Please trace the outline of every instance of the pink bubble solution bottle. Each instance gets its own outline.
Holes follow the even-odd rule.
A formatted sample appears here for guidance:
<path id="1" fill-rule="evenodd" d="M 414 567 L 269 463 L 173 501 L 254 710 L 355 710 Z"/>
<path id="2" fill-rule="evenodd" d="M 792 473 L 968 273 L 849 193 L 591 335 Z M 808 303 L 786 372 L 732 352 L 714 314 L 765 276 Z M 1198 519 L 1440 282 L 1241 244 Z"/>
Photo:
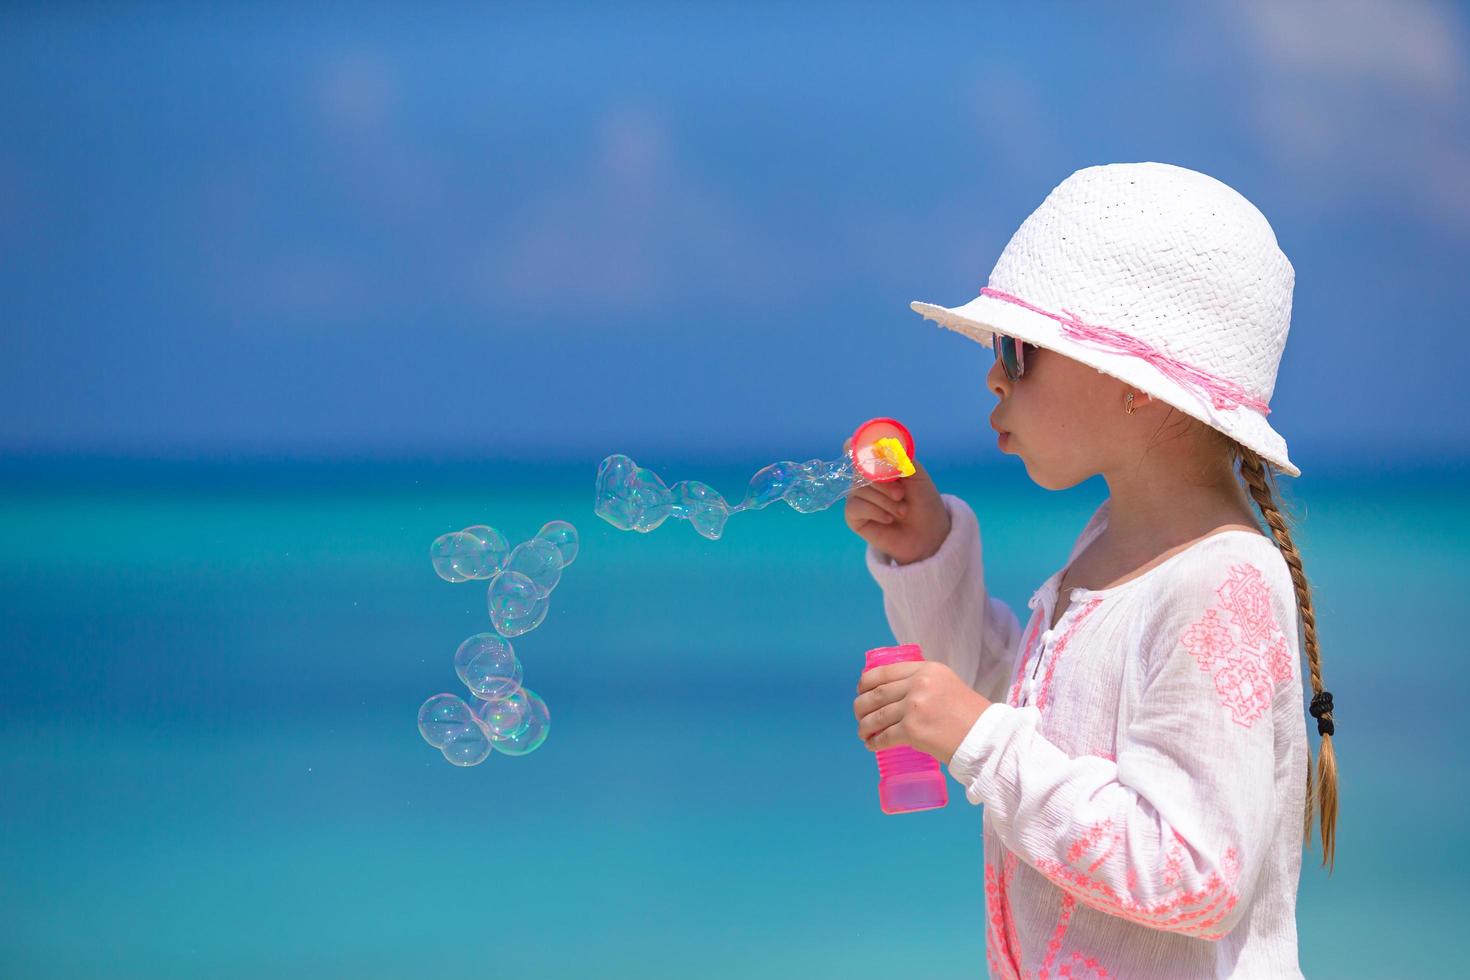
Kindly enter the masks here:
<path id="1" fill-rule="evenodd" d="M 938 760 L 909 746 L 897 746 L 876 752 L 879 775 L 879 797 L 881 810 L 888 814 L 910 812 L 945 807 L 948 801 L 947 782 Z M 864 670 L 893 663 L 924 660 L 921 649 L 916 643 L 867 650 Z"/>

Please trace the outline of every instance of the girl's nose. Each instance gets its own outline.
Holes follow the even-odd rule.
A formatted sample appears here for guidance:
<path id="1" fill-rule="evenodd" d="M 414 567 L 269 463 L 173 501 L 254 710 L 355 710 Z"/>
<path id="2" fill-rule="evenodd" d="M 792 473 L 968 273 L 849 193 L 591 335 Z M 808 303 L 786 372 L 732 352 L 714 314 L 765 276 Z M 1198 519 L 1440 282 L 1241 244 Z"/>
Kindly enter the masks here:
<path id="1" fill-rule="evenodd" d="M 1009 394 L 1011 383 L 1005 374 L 1003 367 L 1000 361 L 997 357 L 992 363 L 987 375 L 987 387 L 1002 400 Z"/>

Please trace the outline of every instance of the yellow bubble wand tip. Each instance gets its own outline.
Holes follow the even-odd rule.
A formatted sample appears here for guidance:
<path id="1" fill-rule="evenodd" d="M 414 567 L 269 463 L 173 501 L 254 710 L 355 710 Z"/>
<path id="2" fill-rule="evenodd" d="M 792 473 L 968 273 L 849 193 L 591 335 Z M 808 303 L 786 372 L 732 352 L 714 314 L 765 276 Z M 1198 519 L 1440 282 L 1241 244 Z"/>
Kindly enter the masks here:
<path id="1" fill-rule="evenodd" d="M 902 443 L 899 439 L 891 437 L 877 439 L 873 445 L 873 454 L 898 470 L 902 477 L 912 476 L 916 470 Z"/>

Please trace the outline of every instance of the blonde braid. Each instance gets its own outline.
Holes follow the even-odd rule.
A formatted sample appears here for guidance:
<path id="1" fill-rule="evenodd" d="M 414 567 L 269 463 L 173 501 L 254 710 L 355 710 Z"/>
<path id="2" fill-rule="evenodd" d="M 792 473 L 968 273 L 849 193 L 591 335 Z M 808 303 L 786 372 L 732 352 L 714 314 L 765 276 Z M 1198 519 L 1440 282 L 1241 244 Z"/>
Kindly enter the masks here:
<path id="1" fill-rule="evenodd" d="M 1239 460 L 1241 476 L 1270 528 L 1276 544 L 1291 571 L 1301 620 L 1311 687 L 1316 696 L 1323 692 L 1320 655 L 1311 590 L 1303 568 L 1302 561 L 1277 502 L 1273 487 L 1274 468 L 1251 450 L 1234 442 L 1230 450 Z M 1337 772 L 1331 734 L 1332 714 L 1329 710 L 1321 714 L 1319 722 L 1320 742 L 1315 790 L 1310 757 L 1307 768 L 1306 803 L 1303 822 L 1304 841 L 1310 844 L 1313 810 L 1318 811 L 1323 851 L 1323 864 L 1331 871 L 1335 861 L 1335 832 L 1338 807 Z"/>

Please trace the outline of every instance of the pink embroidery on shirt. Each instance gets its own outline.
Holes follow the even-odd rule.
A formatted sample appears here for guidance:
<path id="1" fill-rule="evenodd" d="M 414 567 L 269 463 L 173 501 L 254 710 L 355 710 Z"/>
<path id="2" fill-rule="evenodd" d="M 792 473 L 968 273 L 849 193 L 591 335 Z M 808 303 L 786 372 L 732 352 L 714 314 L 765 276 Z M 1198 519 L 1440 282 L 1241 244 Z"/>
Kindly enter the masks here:
<path id="1" fill-rule="evenodd" d="M 1088 873 L 1093 873 L 1113 852 L 1122 841 L 1122 834 L 1114 828 L 1112 821 L 1108 819 L 1091 825 L 1072 845 L 1067 854 L 1068 863 L 1077 864 L 1082 857 L 1092 851 L 1101 848 L 1101 853 L 1087 868 Z"/>
<path id="2" fill-rule="evenodd" d="M 1021 946 L 1017 932 L 1017 925 L 1015 916 L 1009 900 L 1009 892 L 1007 892 L 1006 905 L 1007 910 L 1006 929 L 1007 944 L 1019 967 Z M 1004 855 L 1002 861 L 1002 871 L 1004 872 L 1007 890 L 1014 879 L 1019 865 L 1019 859 L 1015 853 L 1008 851 Z"/>
<path id="3" fill-rule="evenodd" d="M 1183 881 L 1185 856 L 1184 849 L 1176 834 L 1176 839 L 1170 843 L 1165 853 L 1163 863 L 1163 869 L 1160 874 L 1160 883 L 1166 889 L 1171 889 L 1178 886 Z"/>
<path id="4" fill-rule="evenodd" d="M 1062 896 L 1059 917 L 1052 936 L 1048 942 L 1046 954 L 1037 974 L 1037 980 L 1050 980 L 1052 967 L 1060 951 L 1061 944 L 1076 904 L 1076 899 L 1072 895 L 1064 893 Z"/>
<path id="5" fill-rule="evenodd" d="M 1022 654 L 1015 678 L 1007 699 L 1007 703 L 1012 706 L 1019 706 L 1020 692 L 1032 651 L 1032 649 L 1041 620 L 1041 616 L 1039 613 L 1034 617 L 1031 629 L 1023 646 Z"/>
<path id="6" fill-rule="evenodd" d="M 1197 660 L 1201 670 L 1210 671 L 1215 667 L 1217 662 L 1225 663 L 1235 646 L 1228 629 L 1218 616 L 1217 610 L 1211 608 L 1206 610 L 1203 617 L 1185 630 L 1181 637 L 1181 642 Z"/>
<path id="7" fill-rule="evenodd" d="M 1035 863 L 1036 868 L 1064 890 L 1103 912 L 1146 926 L 1213 939 L 1222 934 L 1211 931 L 1237 905 L 1238 899 L 1233 887 L 1239 873 L 1239 860 L 1235 848 L 1228 848 L 1222 857 L 1220 871 L 1211 873 L 1196 892 L 1183 891 L 1184 852 L 1179 843 L 1172 843 L 1179 852 L 1166 854 L 1164 871 L 1161 876 L 1164 892 L 1180 891 L 1173 898 L 1147 903 L 1128 893 L 1120 894 L 1104 881 L 1054 859 L 1042 858 Z"/>
<path id="8" fill-rule="evenodd" d="M 1266 654 L 1273 680 L 1278 683 L 1288 682 L 1292 676 L 1292 660 L 1287 642 L 1284 634 L 1278 633 L 1267 650 Z"/>
<path id="9" fill-rule="evenodd" d="M 1249 728 L 1268 711 L 1276 684 L 1292 679 L 1292 662 L 1286 638 L 1271 612 L 1270 594 L 1261 571 L 1248 563 L 1230 566 L 1227 579 L 1216 591 L 1229 620 L 1222 619 L 1220 608 L 1210 607 L 1181 633 L 1180 642 L 1196 660 L 1201 670 L 1211 674 L 1218 698 L 1236 724 Z M 1230 634 L 1232 626 L 1238 632 L 1239 642 Z"/>
<path id="10" fill-rule="evenodd" d="M 1009 905 L 1008 887 L 1017 865 L 1017 858 L 1007 850 L 1003 855 L 1001 870 L 997 873 L 995 866 L 987 862 L 985 870 L 985 881 L 987 912 L 986 952 L 992 973 L 1003 980 L 1022 980 L 1018 957 L 1019 943 L 1016 939 L 1014 918 Z"/>
<path id="11" fill-rule="evenodd" d="M 1042 679 L 1035 705 L 1039 711 L 1044 708 L 1051 686 L 1056 667 L 1072 637 L 1080 626 L 1103 601 L 1099 598 L 1092 598 L 1087 601 L 1057 643 L 1053 650 Z"/>
<path id="12" fill-rule="evenodd" d="M 1271 678 L 1257 661 L 1242 658 L 1229 664 L 1214 674 L 1214 683 L 1221 703 L 1228 708 L 1235 723 L 1248 728 L 1269 709 L 1272 692 Z"/>
<path id="13" fill-rule="evenodd" d="M 1064 961 L 1058 968 L 1058 976 L 1070 980 L 1111 980 L 1111 975 L 1099 962 L 1095 957 L 1086 956 L 1081 951 L 1075 951 L 1070 954 L 1069 961 Z"/>
<path id="14" fill-rule="evenodd" d="M 1228 580 L 1216 590 L 1241 631 L 1243 643 L 1248 646 L 1259 646 L 1275 628 L 1274 619 L 1271 612 L 1270 595 L 1262 574 L 1255 566 L 1248 564 L 1231 566 Z"/>

